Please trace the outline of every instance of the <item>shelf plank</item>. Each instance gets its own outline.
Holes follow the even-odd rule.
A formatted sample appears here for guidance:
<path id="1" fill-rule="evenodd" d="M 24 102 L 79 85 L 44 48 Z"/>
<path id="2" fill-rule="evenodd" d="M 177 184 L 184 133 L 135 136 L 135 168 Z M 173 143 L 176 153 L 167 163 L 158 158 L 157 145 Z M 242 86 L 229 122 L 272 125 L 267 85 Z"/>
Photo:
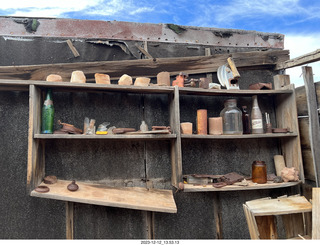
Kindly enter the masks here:
<path id="1" fill-rule="evenodd" d="M 40 185 L 45 185 L 49 187 L 50 191 L 46 193 L 40 193 L 33 190 L 30 195 L 34 197 L 46 198 L 50 199 L 82 203 L 105 206 L 124 208 L 149 211 L 172 213 L 177 213 L 177 208 L 173 196 L 172 190 L 156 189 L 150 189 L 139 187 L 108 187 L 104 185 L 84 182 L 76 182 L 80 188 L 74 192 L 68 191 L 67 186 L 72 182 L 65 180 L 58 180 L 57 183 L 48 185 L 43 183 Z"/>
<path id="2" fill-rule="evenodd" d="M 124 134 L 106 135 L 93 135 L 73 134 L 34 134 L 34 138 L 37 139 L 77 139 L 86 140 L 90 139 L 97 140 L 163 140 L 174 139 L 176 138 L 176 134 L 153 134 L 133 135 L 129 134 L 129 135 Z"/>
<path id="3" fill-rule="evenodd" d="M 262 199 L 254 200 L 246 202 L 246 204 L 250 211 L 254 216 L 280 215 L 286 214 L 290 214 L 306 212 L 311 212 L 312 210 L 312 204 L 303 196 L 292 196 L 290 197 L 286 197 L 274 199 L 267 199 L 269 200 Z"/>
<path id="4" fill-rule="evenodd" d="M 291 187 L 299 184 L 302 182 L 292 182 L 278 183 L 274 183 L 271 181 L 269 181 L 265 184 L 258 184 L 254 183 L 251 181 L 247 180 L 248 184 L 248 186 L 242 186 L 234 184 L 233 185 L 229 185 L 219 188 L 214 187 L 211 185 L 202 185 L 184 184 L 184 192 L 199 192 L 220 191 L 245 191 L 250 190 L 269 189 L 280 188 L 287 187 Z"/>
<path id="5" fill-rule="evenodd" d="M 264 95 L 270 95 L 285 94 L 289 94 L 293 93 L 293 89 L 287 89 L 267 90 L 242 90 L 244 89 L 237 90 L 217 89 L 210 89 L 196 88 L 184 87 L 180 87 L 178 92 L 182 95 L 197 95 L 218 96 L 243 96 Z"/>
<path id="6" fill-rule="evenodd" d="M 252 139 L 271 138 L 278 138 L 291 137 L 295 137 L 299 135 L 296 133 L 271 133 L 269 134 L 253 134 L 233 135 L 200 135 L 194 134 L 190 135 L 186 134 L 182 134 L 181 137 L 183 139 L 212 139 L 216 140 L 221 139 Z"/>

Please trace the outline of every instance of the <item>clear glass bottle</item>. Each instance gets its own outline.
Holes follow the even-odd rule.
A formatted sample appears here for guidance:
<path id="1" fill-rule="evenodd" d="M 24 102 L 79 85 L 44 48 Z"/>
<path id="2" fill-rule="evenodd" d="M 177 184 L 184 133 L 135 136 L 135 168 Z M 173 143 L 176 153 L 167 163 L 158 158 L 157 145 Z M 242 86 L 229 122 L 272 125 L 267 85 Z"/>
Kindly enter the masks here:
<path id="1" fill-rule="evenodd" d="M 232 135 L 242 135 L 243 133 L 242 114 L 241 110 L 237 107 L 237 103 L 236 99 L 229 99 L 224 102 L 224 108 L 220 113 L 220 117 L 222 117 L 223 121 L 223 134 Z"/>
<path id="2" fill-rule="evenodd" d="M 53 132 L 54 114 L 54 109 L 52 97 L 52 90 L 50 89 L 48 89 L 46 95 L 45 101 L 44 101 L 42 109 L 41 126 L 41 133 L 44 134 L 52 134 Z"/>
<path id="3" fill-rule="evenodd" d="M 252 96 L 253 102 L 251 114 L 252 134 L 263 134 L 264 132 L 263 127 L 262 114 L 260 109 L 258 103 L 257 95 Z"/>

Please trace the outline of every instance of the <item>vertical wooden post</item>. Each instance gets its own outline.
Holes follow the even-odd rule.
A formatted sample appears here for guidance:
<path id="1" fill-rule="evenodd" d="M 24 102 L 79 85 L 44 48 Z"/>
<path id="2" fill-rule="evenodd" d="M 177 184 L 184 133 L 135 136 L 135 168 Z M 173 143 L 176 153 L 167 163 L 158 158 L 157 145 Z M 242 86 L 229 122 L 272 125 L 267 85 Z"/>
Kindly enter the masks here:
<path id="1" fill-rule="evenodd" d="M 66 239 L 74 239 L 74 203 L 72 202 L 66 202 Z"/>
<path id="2" fill-rule="evenodd" d="M 144 211 L 146 216 L 147 230 L 147 239 L 155 239 L 154 228 L 154 212 L 146 211 Z"/>
<path id="3" fill-rule="evenodd" d="M 175 86 L 174 89 L 174 94 L 169 94 L 169 107 L 170 121 L 170 125 L 172 129 L 174 134 L 176 134 L 176 139 L 172 140 L 171 141 L 171 157 L 172 175 L 171 182 L 172 180 L 172 185 L 178 188 L 180 180 L 181 182 L 182 180 L 182 162 L 181 139 L 180 121 L 179 106 L 179 90 L 177 86 Z"/>
<path id="4" fill-rule="evenodd" d="M 312 191 L 312 238 L 313 240 L 320 239 L 320 188 L 313 188 Z"/>
<path id="5" fill-rule="evenodd" d="M 206 76 L 209 81 L 209 83 L 212 83 L 213 82 L 212 73 L 207 73 Z M 209 48 L 205 48 L 205 56 L 211 56 L 211 49 Z"/>
<path id="6" fill-rule="evenodd" d="M 45 173 L 45 167 L 44 142 L 41 142 L 33 137 L 34 134 L 40 133 L 41 123 L 41 90 L 37 87 L 33 85 L 30 85 L 29 90 L 29 117 L 28 140 L 28 154 L 27 177 L 27 191 L 30 192 L 37 186 L 41 183 L 44 177 Z"/>
<path id="7" fill-rule="evenodd" d="M 216 239 L 223 239 L 222 232 L 222 217 L 220 205 L 220 197 L 218 192 L 213 192 L 213 197 L 214 213 L 214 217 L 216 228 Z"/>
<path id="8" fill-rule="evenodd" d="M 313 77 L 312 67 L 304 66 L 303 65 L 302 69 L 306 92 L 308 112 L 309 118 L 309 135 L 311 151 L 313 158 L 313 165 L 315 174 L 316 186 L 319 187 L 320 167 L 319 165 L 320 161 L 320 136 L 319 119 L 317 107 L 317 99 L 315 87 Z"/>

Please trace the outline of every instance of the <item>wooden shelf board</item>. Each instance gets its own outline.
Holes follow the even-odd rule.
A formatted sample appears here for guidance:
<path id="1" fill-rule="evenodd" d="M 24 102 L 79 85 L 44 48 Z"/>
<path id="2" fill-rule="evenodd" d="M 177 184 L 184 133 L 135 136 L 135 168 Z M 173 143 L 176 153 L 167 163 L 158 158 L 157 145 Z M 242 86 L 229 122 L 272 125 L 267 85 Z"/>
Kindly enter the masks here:
<path id="1" fill-rule="evenodd" d="M 48 185 L 43 183 L 40 183 L 49 187 L 50 191 L 46 193 L 40 193 L 33 190 L 30 195 L 34 197 L 46 198 L 50 199 L 74 202 L 98 205 L 115 207 L 132 209 L 150 211 L 172 213 L 177 213 L 177 208 L 173 196 L 172 190 L 154 189 L 148 189 L 140 187 L 108 187 L 104 185 L 84 182 L 76 182 L 80 188 L 74 192 L 68 191 L 67 186 L 72 182 L 65 180 L 58 180 L 57 183 Z"/>
<path id="2" fill-rule="evenodd" d="M 269 134 L 253 134 L 233 135 L 200 135 L 194 134 L 190 135 L 186 134 L 181 134 L 181 138 L 186 139 L 251 139 L 270 138 L 276 138 L 291 137 L 295 137 L 299 135 L 296 133 L 271 133 Z"/>
<path id="3" fill-rule="evenodd" d="M 312 204 L 303 196 L 290 196 L 292 197 L 287 197 L 272 199 L 262 199 L 254 200 L 246 202 L 246 204 L 251 213 L 255 216 L 279 215 L 307 212 L 311 212 L 312 210 Z"/>
<path id="4" fill-rule="evenodd" d="M 214 187 L 211 185 L 202 185 L 184 184 L 184 192 L 198 192 L 219 191 L 240 191 L 253 190 L 266 189 L 270 189 L 288 187 L 294 186 L 299 184 L 302 182 L 294 182 L 278 183 L 274 183 L 270 181 L 267 182 L 269 183 L 264 184 L 260 184 L 252 183 L 254 182 L 248 180 L 248 186 L 242 186 L 234 184 L 233 185 L 229 185 L 219 188 Z"/>
<path id="5" fill-rule="evenodd" d="M 176 134 L 153 134 L 133 135 L 120 134 L 112 135 L 92 135 L 72 134 L 34 134 L 34 138 L 37 139 L 77 139 L 86 140 L 90 139 L 97 140 L 161 140 L 174 139 L 176 138 Z"/>
<path id="6" fill-rule="evenodd" d="M 107 84 L 85 83 L 81 83 L 59 82 L 55 82 L 37 81 L 33 81 L 32 84 L 43 87 L 49 87 L 55 89 L 63 91 L 80 91 L 91 92 L 89 91 L 97 92 L 95 91 L 110 92 L 143 93 L 155 93 L 168 94 L 173 93 L 175 87 L 169 86 L 139 86 L 129 85 L 127 86 L 115 84 Z"/>
<path id="7" fill-rule="evenodd" d="M 211 89 L 195 88 L 183 87 L 179 87 L 179 92 L 180 94 L 193 95 L 216 95 L 227 96 L 225 95 L 231 96 L 229 95 L 236 96 L 243 96 L 264 95 L 268 95 L 285 94 L 289 94 L 293 93 L 293 90 L 289 89 L 269 90 L 241 90 L 243 89 L 237 90 L 217 89 Z"/>

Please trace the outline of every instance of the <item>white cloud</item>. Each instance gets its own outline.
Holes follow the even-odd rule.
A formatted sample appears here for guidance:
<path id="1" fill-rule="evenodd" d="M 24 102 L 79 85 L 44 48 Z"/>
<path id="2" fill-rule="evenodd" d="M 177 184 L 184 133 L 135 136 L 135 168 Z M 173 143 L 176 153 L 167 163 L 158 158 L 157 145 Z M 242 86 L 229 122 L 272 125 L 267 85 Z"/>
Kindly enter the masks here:
<path id="1" fill-rule="evenodd" d="M 320 48 L 320 42 L 319 44 L 320 37 L 320 33 L 316 33 L 311 35 L 299 35 L 289 34 L 285 36 L 285 49 L 290 50 L 290 60 L 297 57 L 314 51 Z M 304 85 L 301 66 L 296 67 L 292 68 L 286 70 L 286 74 L 290 75 L 291 83 L 294 83 L 296 87 Z M 314 74 L 314 82 L 320 81 L 320 62 L 313 62 L 315 63 L 305 64 L 312 67 L 312 70 Z"/>

